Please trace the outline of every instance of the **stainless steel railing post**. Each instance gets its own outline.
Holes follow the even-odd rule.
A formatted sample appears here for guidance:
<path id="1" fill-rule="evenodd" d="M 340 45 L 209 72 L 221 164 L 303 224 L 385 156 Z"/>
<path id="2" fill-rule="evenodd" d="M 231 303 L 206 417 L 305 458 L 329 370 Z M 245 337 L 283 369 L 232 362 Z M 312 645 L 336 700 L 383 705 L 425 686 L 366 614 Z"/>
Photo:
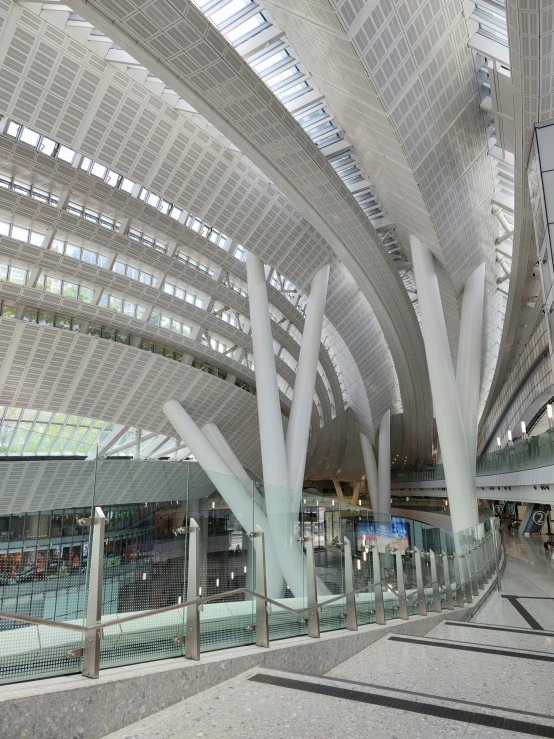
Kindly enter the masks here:
<path id="1" fill-rule="evenodd" d="M 489 534 L 487 533 L 482 541 L 482 553 L 481 555 L 483 571 L 483 575 L 485 583 L 488 584 L 490 577 L 489 545 Z"/>
<path id="2" fill-rule="evenodd" d="M 442 605 L 441 601 L 440 590 L 437 571 L 436 559 L 434 551 L 430 549 L 429 551 L 431 575 L 432 587 L 433 594 L 434 608 L 435 612 L 442 613 Z"/>
<path id="3" fill-rule="evenodd" d="M 398 546 L 395 550 L 395 556 L 397 580 L 397 589 L 399 601 L 399 618 L 406 620 L 409 618 L 408 605 L 406 594 L 403 567 L 402 552 Z"/>
<path id="4" fill-rule="evenodd" d="M 345 534 L 343 537 L 344 551 L 344 565 L 345 581 L 346 601 L 347 630 L 358 631 L 356 604 L 354 589 L 354 583 L 352 559 L 351 542 Z"/>
<path id="5" fill-rule="evenodd" d="M 473 603 L 472 585 L 470 580 L 468 564 L 467 555 L 460 554 L 459 557 L 460 563 L 460 567 L 462 574 L 463 583 L 465 591 L 465 599 L 467 603 Z"/>
<path id="6" fill-rule="evenodd" d="M 485 564 L 485 560 L 483 556 L 483 561 L 481 561 L 481 557 L 483 553 L 482 541 L 480 541 L 476 548 L 474 552 L 475 571 L 477 576 L 477 585 L 478 591 L 484 589 L 485 585 L 485 573 L 483 565 Z"/>
<path id="7" fill-rule="evenodd" d="M 476 556 L 476 548 L 474 547 L 468 551 L 466 556 L 467 562 L 469 568 L 470 580 L 472 591 L 473 596 L 479 596 L 479 588 L 477 575 Z"/>
<path id="8" fill-rule="evenodd" d="M 487 543 L 488 555 L 488 561 L 489 579 L 493 579 L 496 573 L 494 551 L 494 537 L 492 531 L 490 531 L 488 537 Z"/>
<path id="9" fill-rule="evenodd" d="M 501 590 L 501 572 L 499 558 L 500 560 L 500 555 L 499 538 L 498 531 L 496 527 L 496 517 L 491 518 L 491 529 L 493 537 L 493 543 L 495 566 L 496 570 L 497 582 L 497 586 L 500 593 Z"/>
<path id="10" fill-rule="evenodd" d="M 377 624 L 382 625 L 386 625 L 386 619 L 385 615 L 383 591 L 382 587 L 381 578 L 380 558 L 377 545 L 371 545 L 374 579 L 374 583 L 373 587 L 374 591 L 375 609 L 375 619 Z"/>
<path id="11" fill-rule="evenodd" d="M 418 548 L 414 546 L 413 553 L 414 553 L 416 573 L 416 585 L 418 597 L 418 613 L 423 616 L 427 615 L 427 608 L 422 569 L 422 553 Z"/>
<path id="12" fill-rule="evenodd" d="M 464 607 L 464 591 L 460 565 L 459 554 L 453 554 L 454 573 L 456 593 L 456 603 L 458 607 Z"/>
<path id="13" fill-rule="evenodd" d="M 307 591 L 308 615 L 307 619 L 308 623 L 308 636 L 315 638 L 320 638 L 319 608 L 318 606 L 317 587 L 313 539 L 310 535 L 306 535 L 303 539 L 306 551 L 306 571 Z"/>
<path id="14" fill-rule="evenodd" d="M 259 530 L 248 534 L 254 541 L 255 563 L 255 592 L 263 598 L 256 598 L 256 646 L 269 648 L 269 629 L 267 603 L 267 584 L 265 554 L 265 540 L 263 531 Z"/>
<path id="15" fill-rule="evenodd" d="M 481 555 L 483 578 L 486 585 L 490 578 L 489 555 L 488 543 L 489 537 L 487 533 L 481 543 Z"/>
<path id="16" fill-rule="evenodd" d="M 100 507 L 95 507 L 94 517 L 79 520 L 80 525 L 92 525 L 92 543 L 90 557 L 86 626 L 92 627 L 101 622 L 102 612 L 102 602 L 104 551 L 105 519 L 104 513 Z M 84 639 L 82 675 L 91 678 L 98 678 L 100 665 L 100 650 L 102 634 L 102 628 L 87 632 Z"/>
<path id="17" fill-rule="evenodd" d="M 446 608 L 450 610 L 454 609 L 450 571 L 448 559 L 448 555 L 443 550 L 442 555 L 443 574 L 445 591 L 446 595 Z"/>
<path id="18" fill-rule="evenodd" d="M 195 519 L 191 518 L 189 527 L 187 527 L 187 531 L 189 539 L 187 596 L 187 600 L 191 600 L 199 597 L 200 569 L 200 539 L 199 534 L 200 528 Z M 196 603 L 186 606 L 185 654 L 186 659 L 200 660 L 200 606 Z"/>

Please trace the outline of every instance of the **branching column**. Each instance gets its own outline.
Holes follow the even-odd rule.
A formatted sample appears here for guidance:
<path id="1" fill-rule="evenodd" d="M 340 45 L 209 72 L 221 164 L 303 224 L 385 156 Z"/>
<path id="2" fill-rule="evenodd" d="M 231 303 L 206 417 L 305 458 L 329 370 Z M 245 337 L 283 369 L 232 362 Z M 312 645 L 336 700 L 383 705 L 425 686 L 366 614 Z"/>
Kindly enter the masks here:
<path id="1" fill-rule="evenodd" d="M 456 378 L 468 449 L 469 460 L 475 477 L 476 467 L 478 416 L 481 379 L 482 332 L 483 318 L 485 279 L 485 265 L 483 262 L 469 277 L 464 287 L 461 316 Z"/>
<path id="2" fill-rule="evenodd" d="M 265 486 L 275 486 L 285 490 L 289 490 L 289 480 L 276 371 L 264 266 L 263 262 L 256 255 L 246 252 L 246 261 L 252 340 L 253 345 L 256 383 L 256 392 L 259 421 L 261 450 L 264 481 Z"/>
<path id="3" fill-rule="evenodd" d="M 225 463 L 188 413 L 178 401 L 170 400 L 164 404 L 163 409 L 165 415 L 180 437 L 185 440 L 199 464 L 217 489 L 243 528 L 247 532 L 254 530 L 254 523 L 258 523 L 263 530 L 270 530 L 265 512 L 255 502 L 252 495 L 245 490 L 243 482 L 236 477 L 230 467 Z M 281 567 L 274 549 L 268 547 L 266 553 L 267 580 L 269 592 L 273 593 L 272 597 L 282 597 L 282 582 Z"/>
<path id="4" fill-rule="evenodd" d="M 293 398 L 290 413 L 286 439 L 286 451 L 289 475 L 289 484 L 291 489 L 300 492 L 295 506 L 297 511 L 304 478 L 307 451 L 319 353 L 329 272 L 329 265 L 321 269 L 312 281 L 307 308 L 298 364 L 296 370 Z"/>
<path id="5" fill-rule="evenodd" d="M 282 571 L 292 592 L 298 596 L 304 592 L 304 572 L 302 551 L 299 544 L 298 516 L 292 512 L 296 495 L 290 488 L 276 370 L 264 265 L 258 257 L 247 251 L 246 261 L 251 327 L 255 369 L 257 402 L 266 509 L 267 517 Z"/>
<path id="6" fill-rule="evenodd" d="M 376 513 L 379 509 L 378 478 L 377 464 L 373 447 L 366 434 L 360 433 L 360 439 L 368 487 L 372 510 Z"/>
<path id="7" fill-rule="evenodd" d="M 378 451 L 378 507 L 379 513 L 390 516 L 391 510 L 391 469 L 390 464 L 391 460 L 390 427 L 391 423 L 390 418 L 390 409 L 382 417 L 379 428 Z"/>
<path id="8" fill-rule="evenodd" d="M 478 523 L 475 479 L 469 458 L 464 423 L 452 361 L 433 255 L 416 237 L 410 236 L 411 251 L 420 309 L 422 330 L 427 360 L 434 410 L 442 453 L 453 531 L 460 531 Z"/>

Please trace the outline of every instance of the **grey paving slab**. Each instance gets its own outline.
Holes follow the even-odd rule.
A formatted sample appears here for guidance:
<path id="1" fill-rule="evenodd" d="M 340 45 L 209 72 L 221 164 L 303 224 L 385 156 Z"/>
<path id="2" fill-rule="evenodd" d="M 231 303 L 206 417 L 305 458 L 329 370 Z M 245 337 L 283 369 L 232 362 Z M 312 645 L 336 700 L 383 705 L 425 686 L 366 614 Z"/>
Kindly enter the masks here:
<path id="1" fill-rule="evenodd" d="M 529 739 L 529 734 L 525 734 L 517 732 L 501 730 L 494 728 L 477 726 L 469 724 L 464 735 L 464 739 L 472 738 L 473 739 Z"/>
<path id="2" fill-rule="evenodd" d="M 554 600 L 530 599 L 522 598 L 519 602 L 540 625 L 543 629 L 554 631 Z"/>
<path id="3" fill-rule="evenodd" d="M 335 686 L 348 691 L 348 698 L 314 693 L 281 685 L 251 682 L 248 677 L 259 672 L 287 675 L 282 671 L 259 668 L 227 681 L 110 735 L 107 739 L 182 739 L 224 736 L 229 739 L 260 737 L 271 739 L 348 739 L 368 735 L 375 739 L 433 739 L 470 737 L 477 739 L 526 739 L 531 735 L 354 701 L 356 693 L 370 690 L 378 694 L 482 713 L 509 717 L 533 723 L 535 716 L 502 712 L 502 707 L 542 715 L 537 722 L 554 726 L 554 704 L 552 700 L 552 664 L 516 657 L 471 651 L 471 644 L 554 653 L 554 637 L 466 628 L 441 623 L 428 634 L 430 638 L 466 644 L 465 648 L 456 650 L 410 642 L 382 639 L 334 668 L 322 678 L 288 674 L 291 679 Z M 542 550 L 542 541 L 504 535 L 507 557 L 502 594 L 520 596 L 554 596 L 554 568 Z M 510 601 L 495 592 L 473 620 L 477 623 L 528 628 L 528 624 Z M 554 631 L 554 602 L 522 597 L 521 602 L 541 625 Z M 341 678 L 349 683 L 334 683 L 328 678 Z M 354 681 L 380 686 L 355 685 Z M 417 696 L 399 691 L 426 694 Z"/>
<path id="4" fill-rule="evenodd" d="M 446 697 L 455 697 L 464 700 L 510 706 L 523 710 L 554 715 L 554 705 L 552 701 L 552 663 L 543 663 L 504 656 L 438 648 L 387 639 L 379 642 L 355 657 L 331 670 L 327 675 L 347 678 L 356 675 L 355 679 L 386 686 L 398 687 Z"/>
<path id="5" fill-rule="evenodd" d="M 517 535 L 503 534 L 503 542 L 507 558 L 507 562 L 502 582 L 502 590 L 503 594 L 524 595 L 543 595 L 554 597 L 554 563 L 550 560 L 551 552 L 544 549 L 542 537 L 526 537 Z"/>
<path id="6" fill-rule="evenodd" d="M 434 694 L 405 690 L 389 687 L 385 688 L 379 685 L 353 680 L 348 681 L 327 675 L 321 676 L 316 676 L 287 671 L 263 668 L 260 673 L 271 676 L 290 678 L 297 681 L 348 689 L 351 694 L 358 692 L 384 696 L 397 699 L 407 700 L 430 705 L 468 711 L 488 716 L 494 715 L 513 720 L 520 720 L 530 723 L 537 722 L 554 728 L 554 715 L 517 710 L 510 706 L 498 705 L 480 701 L 469 701 L 453 696 L 446 698 Z"/>
<path id="7" fill-rule="evenodd" d="M 106 739 L 191 739 L 196 736 L 211 739 L 221 735 L 231 739 L 247 739 L 251 737 L 266 737 L 270 739 L 317 739 L 355 738 L 369 733 L 373 739 L 405 739 L 406 735 L 413 739 L 462 739 L 467 727 L 466 723 L 416 714 L 278 687 L 250 682 L 245 675 L 225 683 L 111 735 Z"/>
<path id="8" fill-rule="evenodd" d="M 528 628 L 529 624 L 525 620 L 516 610 L 510 602 L 502 597 L 498 592 L 494 592 L 489 598 L 487 602 L 474 617 L 472 621 L 478 623 Z"/>
<path id="9" fill-rule="evenodd" d="M 461 625 L 441 624 L 429 633 L 429 637 L 448 639 L 516 649 L 531 650 L 536 650 L 554 654 L 554 636 L 548 636 L 537 633 L 524 634 L 512 631 L 495 631 L 487 629 L 471 628 Z"/>

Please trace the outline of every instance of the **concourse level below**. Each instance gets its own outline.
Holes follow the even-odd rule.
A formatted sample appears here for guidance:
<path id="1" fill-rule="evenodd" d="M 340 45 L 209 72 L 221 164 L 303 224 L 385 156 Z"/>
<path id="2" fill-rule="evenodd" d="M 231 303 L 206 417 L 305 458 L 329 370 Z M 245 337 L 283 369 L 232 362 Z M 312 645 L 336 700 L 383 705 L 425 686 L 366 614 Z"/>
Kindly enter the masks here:
<path id="1" fill-rule="evenodd" d="M 476 481 L 478 498 L 494 500 L 516 499 L 523 502 L 554 503 L 554 432 L 548 431 L 540 435 L 482 456 L 477 458 L 477 474 Z M 442 465 L 438 464 L 434 467 L 416 470 L 401 470 L 393 471 L 391 477 L 392 495 L 417 495 L 445 497 L 446 489 L 446 482 Z M 510 496 L 506 495 L 506 491 L 511 491 Z"/>

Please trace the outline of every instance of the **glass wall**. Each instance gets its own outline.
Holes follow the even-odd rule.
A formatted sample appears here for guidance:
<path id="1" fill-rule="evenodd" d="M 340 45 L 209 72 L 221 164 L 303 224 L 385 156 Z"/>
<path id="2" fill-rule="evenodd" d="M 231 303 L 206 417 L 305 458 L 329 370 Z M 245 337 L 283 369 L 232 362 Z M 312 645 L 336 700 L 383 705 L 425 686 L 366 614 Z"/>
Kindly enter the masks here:
<path id="1" fill-rule="evenodd" d="M 82 466 L 81 485 L 70 490 L 73 497 L 83 499 L 83 490 L 90 490 L 88 506 L 0 516 L 0 611 L 81 627 L 87 624 L 87 594 L 91 586 L 91 562 L 99 526 L 90 526 L 90 516 L 105 515 L 105 533 L 101 543 L 103 580 L 101 621 L 106 625 L 100 645 L 100 668 L 185 655 L 185 609 L 178 606 L 196 598 L 209 598 L 200 611 L 200 646 L 202 652 L 256 643 L 256 592 L 263 592 L 262 581 L 256 578 L 255 534 L 264 533 L 269 632 L 271 640 L 309 633 L 308 607 L 317 593 L 320 631 L 347 628 L 348 594 L 354 596 L 359 626 L 376 621 L 375 585 L 382 582 L 385 618 L 401 616 L 401 590 L 407 587 L 410 612 L 416 612 L 417 558 L 423 556 L 423 583 L 429 589 L 432 584 L 430 551 L 440 557 L 472 550 L 486 533 L 475 529 L 456 537 L 445 530 L 404 517 L 375 518 L 368 509 L 307 493 L 272 488 L 256 482 L 201 471 L 198 466 L 181 463 L 105 459 L 100 461 L 71 461 L 66 464 Z M 0 681 L 7 682 L 82 671 L 83 634 L 42 623 L 30 623 L 0 618 Z M 58 480 L 34 478 L 38 495 L 42 484 L 53 486 L 59 495 L 68 479 L 60 466 Z M 198 563 L 197 592 L 189 583 L 189 572 Z M 347 584 L 349 567 L 352 573 L 352 591 Z M 151 611 L 155 613 L 130 620 L 122 620 Z M 446 585 L 443 569 L 439 568 L 443 589 Z M 191 545 L 198 538 L 198 554 Z"/>
<path id="2" fill-rule="evenodd" d="M 535 436 L 499 450 L 477 457 L 477 477 L 528 470 L 546 466 L 554 465 L 554 432 L 550 430 L 540 435 Z M 393 483 L 422 481 L 445 480 L 443 464 L 438 464 L 432 468 L 417 470 L 392 470 L 391 479 Z"/>

